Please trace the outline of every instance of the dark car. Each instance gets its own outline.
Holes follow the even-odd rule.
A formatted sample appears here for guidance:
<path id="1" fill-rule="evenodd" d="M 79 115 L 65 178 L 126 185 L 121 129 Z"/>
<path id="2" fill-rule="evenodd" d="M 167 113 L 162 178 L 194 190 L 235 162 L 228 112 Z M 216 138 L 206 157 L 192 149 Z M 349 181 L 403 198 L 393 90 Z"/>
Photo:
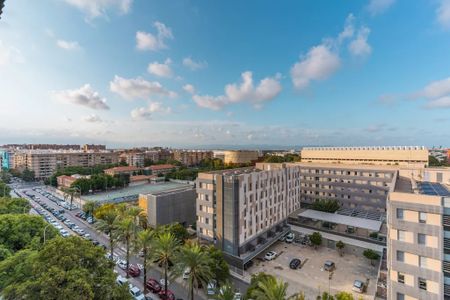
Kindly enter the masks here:
<path id="1" fill-rule="evenodd" d="M 128 272 L 127 272 L 130 276 L 134 277 L 138 277 L 140 274 L 140 269 L 135 265 L 130 265 L 128 269 Z"/>
<path id="2" fill-rule="evenodd" d="M 295 258 L 293 259 L 292 259 L 289 265 L 290 268 L 293 269 L 298 269 L 300 267 L 301 263 L 300 259 Z"/>
<path id="3" fill-rule="evenodd" d="M 327 260 L 324 264 L 324 270 L 332 272 L 330 271 L 332 271 L 336 268 L 335 263 L 332 261 Z"/>
<path id="4" fill-rule="evenodd" d="M 158 294 L 160 298 L 160 299 L 167 300 L 175 300 L 175 296 L 172 291 L 168 290 L 167 291 L 163 290 L 161 290 Z"/>
<path id="5" fill-rule="evenodd" d="M 161 291 L 161 287 L 159 283 L 159 282 L 154 279 L 151 278 L 147 280 L 146 285 L 147 288 L 154 293 L 159 293 Z"/>
<path id="6" fill-rule="evenodd" d="M 98 246 L 100 243 L 98 241 L 94 240 L 92 242 L 93 245 Z"/>

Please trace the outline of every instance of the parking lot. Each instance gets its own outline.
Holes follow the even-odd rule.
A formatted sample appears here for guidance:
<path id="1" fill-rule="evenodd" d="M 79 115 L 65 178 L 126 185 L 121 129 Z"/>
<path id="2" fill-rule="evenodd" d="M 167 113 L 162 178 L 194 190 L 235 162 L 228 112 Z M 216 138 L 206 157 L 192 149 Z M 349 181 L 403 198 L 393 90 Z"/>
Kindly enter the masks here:
<path id="1" fill-rule="evenodd" d="M 276 251 L 278 255 L 273 261 L 264 261 L 263 259 L 265 252 L 259 257 L 254 260 L 254 265 L 247 271 L 252 274 L 263 272 L 273 275 L 289 284 L 288 291 L 289 295 L 303 291 L 307 299 L 316 299 L 316 296 L 330 289 L 332 294 L 342 291 L 351 292 L 354 280 L 360 280 L 364 282 L 368 281 L 368 287 L 366 293 L 362 294 L 352 292 L 357 300 L 361 295 L 363 299 L 373 299 L 376 289 L 377 267 L 373 267 L 364 257 L 351 254 L 345 254 L 342 258 L 336 250 L 330 249 L 323 246 L 316 250 L 312 247 L 293 243 L 278 242 L 267 250 Z M 331 280 L 329 280 L 329 272 L 324 269 L 324 264 L 326 260 L 334 261 L 336 268 L 331 275 Z M 301 260 L 301 268 L 295 270 L 289 269 L 289 264 L 293 258 L 297 258 Z"/>

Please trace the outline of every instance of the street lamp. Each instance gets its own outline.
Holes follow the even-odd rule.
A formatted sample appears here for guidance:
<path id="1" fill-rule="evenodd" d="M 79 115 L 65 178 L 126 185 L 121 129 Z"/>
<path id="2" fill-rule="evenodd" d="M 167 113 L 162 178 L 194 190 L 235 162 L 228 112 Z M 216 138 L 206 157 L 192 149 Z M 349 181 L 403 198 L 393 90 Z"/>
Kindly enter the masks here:
<path id="1" fill-rule="evenodd" d="M 44 228 L 44 245 L 46 241 L 46 229 L 49 228 L 47 227 L 51 225 L 49 224 L 47 224 Z"/>

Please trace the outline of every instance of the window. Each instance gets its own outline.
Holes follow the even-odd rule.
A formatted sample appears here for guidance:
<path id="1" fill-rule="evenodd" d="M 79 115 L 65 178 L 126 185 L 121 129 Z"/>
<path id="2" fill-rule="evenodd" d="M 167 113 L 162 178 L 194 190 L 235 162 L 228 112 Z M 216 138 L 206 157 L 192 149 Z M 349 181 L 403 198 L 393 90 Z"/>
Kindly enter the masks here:
<path id="1" fill-rule="evenodd" d="M 426 279 L 422 278 L 419 277 L 418 280 L 418 284 L 420 289 L 427 290 L 427 284 Z"/>
<path id="2" fill-rule="evenodd" d="M 397 251 L 397 261 L 402 262 L 404 262 L 404 252 L 402 251 Z"/>
<path id="3" fill-rule="evenodd" d="M 403 219 L 404 217 L 404 210 L 399 208 L 398 207 L 396 211 L 397 213 L 397 219 Z"/>
<path id="4" fill-rule="evenodd" d="M 398 240 L 401 241 L 405 241 L 406 233 L 406 231 L 400 230 L 398 230 L 397 233 L 398 236 L 397 237 Z"/>
<path id="5" fill-rule="evenodd" d="M 419 256 L 419 267 L 426 268 L 427 268 L 427 258 L 422 256 Z"/>
<path id="6" fill-rule="evenodd" d="M 401 293 L 397 293 L 397 298 L 395 299 L 400 300 L 405 300 L 405 295 Z"/>
<path id="7" fill-rule="evenodd" d="M 426 235 L 424 234 L 419 233 L 418 236 L 418 244 L 423 245 L 427 244 L 426 243 Z"/>
<path id="8" fill-rule="evenodd" d="M 423 212 L 419 212 L 419 223 L 426 223 L 426 220 L 427 214 Z"/>
<path id="9" fill-rule="evenodd" d="M 397 272 L 397 281 L 400 283 L 404 284 L 405 281 L 405 277 L 403 273 Z"/>

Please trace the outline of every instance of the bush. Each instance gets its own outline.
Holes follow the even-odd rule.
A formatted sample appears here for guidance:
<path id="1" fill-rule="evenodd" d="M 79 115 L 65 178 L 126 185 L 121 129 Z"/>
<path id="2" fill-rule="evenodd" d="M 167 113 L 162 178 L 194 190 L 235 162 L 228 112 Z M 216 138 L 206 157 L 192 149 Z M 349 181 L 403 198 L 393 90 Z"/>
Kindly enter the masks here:
<path id="1" fill-rule="evenodd" d="M 319 199 L 321 200 L 316 200 L 313 204 L 313 209 L 316 210 L 330 213 L 334 213 L 336 211 L 340 208 L 340 205 L 338 201 L 337 200 L 329 199 Z"/>

